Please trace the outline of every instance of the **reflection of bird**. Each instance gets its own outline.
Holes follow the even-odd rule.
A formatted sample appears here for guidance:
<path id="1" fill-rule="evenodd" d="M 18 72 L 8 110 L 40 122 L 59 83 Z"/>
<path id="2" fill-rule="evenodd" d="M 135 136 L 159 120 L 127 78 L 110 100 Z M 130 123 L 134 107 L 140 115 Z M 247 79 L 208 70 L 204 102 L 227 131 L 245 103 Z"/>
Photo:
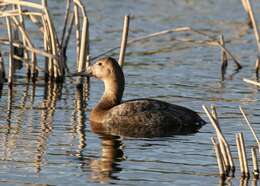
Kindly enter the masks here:
<path id="1" fill-rule="evenodd" d="M 179 134 L 196 132 L 201 126 L 205 124 L 205 121 L 201 119 L 197 113 L 187 108 L 157 100 L 149 99 L 140 99 L 132 100 L 121 103 L 121 99 L 123 95 L 124 87 L 125 83 L 123 71 L 116 61 L 116 60 L 110 57 L 108 57 L 100 60 L 92 66 L 88 67 L 87 72 L 89 76 L 93 76 L 103 81 L 105 86 L 105 90 L 101 99 L 91 112 L 90 117 L 93 130 L 108 133 L 112 133 L 119 135 L 138 137 L 145 137 L 166 136 L 172 134 Z"/>
<path id="2" fill-rule="evenodd" d="M 111 178 L 115 178 L 113 175 L 113 173 L 121 171 L 121 169 L 116 162 L 120 162 L 124 158 L 124 154 L 122 150 L 122 144 L 118 137 L 114 136 L 110 136 L 106 135 L 107 136 L 101 136 L 102 142 L 101 146 L 102 146 L 101 154 L 100 159 L 96 160 L 92 160 L 90 161 L 91 175 L 91 179 L 102 183 L 107 183 Z"/>

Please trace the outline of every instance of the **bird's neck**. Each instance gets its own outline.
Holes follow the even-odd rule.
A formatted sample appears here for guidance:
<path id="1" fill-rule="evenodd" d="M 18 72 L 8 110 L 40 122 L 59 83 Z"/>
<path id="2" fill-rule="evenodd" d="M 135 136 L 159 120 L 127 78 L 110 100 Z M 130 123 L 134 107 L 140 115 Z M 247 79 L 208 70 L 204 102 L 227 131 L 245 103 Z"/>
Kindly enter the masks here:
<path id="1" fill-rule="evenodd" d="M 122 95 L 123 97 L 124 85 L 124 79 L 115 78 L 111 78 L 111 79 L 104 80 L 104 82 L 105 90 L 103 95 L 99 102 L 95 107 L 94 110 L 99 111 L 106 111 L 117 105 L 121 103 Z"/>
<path id="2" fill-rule="evenodd" d="M 98 103 L 91 112 L 90 115 L 90 120 L 97 123 L 102 123 L 104 118 L 110 109 L 117 105 L 121 103 L 122 96 L 123 96 L 125 81 L 123 71 L 122 73 L 121 69 L 119 69 L 113 73 L 109 78 L 103 80 L 105 88 L 104 94 Z"/>

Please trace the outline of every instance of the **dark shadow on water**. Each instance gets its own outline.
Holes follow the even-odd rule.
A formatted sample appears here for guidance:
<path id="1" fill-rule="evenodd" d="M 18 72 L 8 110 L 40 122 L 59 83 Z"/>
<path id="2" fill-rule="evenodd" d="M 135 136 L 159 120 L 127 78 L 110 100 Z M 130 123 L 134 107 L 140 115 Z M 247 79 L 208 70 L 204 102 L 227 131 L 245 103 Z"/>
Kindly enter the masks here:
<path id="1" fill-rule="evenodd" d="M 158 128 L 160 129 L 149 127 L 149 125 L 136 124 L 120 123 L 115 125 L 110 123 L 98 123 L 91 121 L 90 122 L 91 128 L 93 132 L 98 134 L 105 135 L 110 135 L 126 137 L 135 138 L 145 138 L 149 139 L 150 137 L 151 139 L 158 138 L 164 138 L 176 136 L 181 135 L 191 135 L 195 134 L 199 131 L 200 127 L 198 130 L 194 131 L 189 131 L 183 130 L 177 131 L 172 127 Z"/>

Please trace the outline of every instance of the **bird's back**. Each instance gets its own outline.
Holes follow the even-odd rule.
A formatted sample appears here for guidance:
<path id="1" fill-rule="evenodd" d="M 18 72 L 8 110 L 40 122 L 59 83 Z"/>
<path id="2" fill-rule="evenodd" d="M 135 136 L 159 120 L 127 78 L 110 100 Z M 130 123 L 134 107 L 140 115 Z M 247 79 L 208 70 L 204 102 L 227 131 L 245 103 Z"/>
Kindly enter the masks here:
<path id="1" fill-rule="evenodd" d="M 138 99 L 134 100 L 130 100 L 122 103 L 108 110 L 106 114 L 103 119 L 102 124 L 92 124 L 92 128 L 98 128 L 94 125 L 99 125 L 99 130 L 103 130 L 104 133 L 108 133 L 118 135 L 136 137 L 151 137 L 168 136 L 174 134 L 185 134 L 197 132 L 200 127 L 205 124 L 205 121 L 201 119 L 199 115 L 195 112 L 187 108 L 180 106 L 167 103 L 162 101 L 150 99 Z"/>

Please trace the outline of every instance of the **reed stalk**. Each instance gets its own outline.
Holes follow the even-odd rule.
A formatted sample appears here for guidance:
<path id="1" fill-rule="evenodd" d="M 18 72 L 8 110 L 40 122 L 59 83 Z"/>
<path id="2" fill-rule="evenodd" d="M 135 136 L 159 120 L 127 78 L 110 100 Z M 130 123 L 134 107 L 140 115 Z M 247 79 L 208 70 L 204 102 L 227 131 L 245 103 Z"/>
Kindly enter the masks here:
<path id="1" fill-rule="evenodd" d="M 249 9 L 248 5 L 247 0 L 241 0 L 243 7 L 247 14 L 247 19 L 248 19 L 247 23 L 249 27 L 253 28 L 252 22 L 250 16 Z"/>
<path id="2" fill-rule="evenodd" d="M 121 42 L 120 53 L 118 62 L 121 67 L 123 67 L 124 63 L 126 49 L 128 36 L 129 28 L 130 19 L 129 15 L 126 15 L 124 19 L 124 22 L 123 29 Z"/>
<path id="3" fill-rule="evenodd" d="M 87 67 L 91 66 L 90 65 L 91 57 L 89 54 L 87 57 L 86 65 L 86 69 L 87 71 Z"/>
<path id="4" fill-rule="evenodd" d="M 49 58 L 58 60 L 60 58 L 57 56 L 55 56 L 47 52 L 39 50 L 39 49 L 33 47 L 27 46 L 22 45 L 21 43 L 13 42 L 13 46 L 23 48 L 31 52 L 38 54 L 39 55 L 43 55 L 41 56 L 47 57 Z M 10 41 L 0 39 L 0 44 L 9 45 L 10 45 Z"/>
<path id="5" fill-rule="evenodd" d="M 252 23 L 255 36 L 257 44 L 259 54 L 260 52 L 260 41 L 259 30 L 257 25 L 257 21 L 256 21 L 253 9 L 251 5 L 251 4 L 250 0 L 245 0 L 245 2 L 247 6 L 248 12 Z"/>
<path id="6" fill-rule="evenodd" d="M 259 152 L 260 154 L 260 142 L 255 130 L 252 126 L 242 107 L 240 105 L 239 107 L 240 111 L 242 114 L 248 126 L 252 133 L 254 138 L 255 138 L 256 141 L 258 146 Z"/>
<path id="7" fill-rule="evenodd" d="M 23 37 L 25 40 L 27 45 L 28 45 L 33 48 L 34 48 L 32 41 L 30 39 L 29 34 L 19 22 L 15 17 L 11 17 L 13 21 L 16 26 L 20 31 L 20 32 L 23 36 Z M 36 55 L 33 51 L 31 54 L 31 63 L 32 63 L 30 72 L 32 72 L 34 77 L 35 77 L 37 73 L 36 70 L 37 62 Z"/>
<path id="8" fill-rule="evenodd" d="M 227 142 L 227 141 L 222 133 L 220 128 L 218 124 L 216 122 L 214 118 L 205 105 L 202 106 L 205 112 L 210 120 L 211 123 L 216 132 L 218 138 L 220 138 L 220 140 L 224 143 L 225 149 L 226 149 L 229 162 L 229 163 L 232 173 L 234 173 L 235 169 L 234 161 L 233 160 L 229 145 Z"/>
<path id="9" fill-rule="evenodd" d="M 25 27 L 23 15 L 23 11 L 21 5 L 17 5 L 19 14 L 19 18 L 20 26 L 21 24 L 24 29 L 25 29 Z M 26 50 L 24 50 L 24 58 L 25 60 L 29 60 L 29 52 Z M 28 62 L 26 65 L 27 73 L 27 78 L 30 73 L 30 65 Z M 24 46 L 25 46 L 27 45 L 26 40 L 23 34 L 22 35 L 22 41 Z"/>
<path id="10" fill-rule="evenodd" d="M 217 144 L 213 136 L 211 139 L 211 140 L 213 144 L 215 151 L 216 156 L 219 170 L 219 174 L 223 179 L 225 176 L 224 165 L 223 160 L 222 158 L 219 144 Z"/>
<path id="11" fill-rule="evenodd" d="M 48 52 L 49 54 L 50 50 L 48 33 L 48 31 L 45 24 L 44 23 L 44 19 L 42 18 L 44 33 L 43 32 L 43 37 L 44 51 Z M 51 59 L 47 57 L 45 57 L 45 80 L 47 80 L 49 76 L 49 64 L 51 63 Z"/>
<path id="12" fill-rule="evenodd" d="M 67 49 L 70 38 L 72 31 L 75 18 L 73 17 L 75 17 L 73 13 L 72 16 L 70 18 L 68 29 L 67 34 L 65 34 L 64 41 L 61 46 L 64 54 L 66 54 L 66 49 Z"/>
<path id="13" fill-rule="evenodd" d="M 252 161 L 253 165 L 253 174 L 256 179 L 260 178 L 259 177 L 259 169 L 257 157 L 256 149 L 255 148 L 251 148 Z"/>
<path id="14" fill-rule="evenodd" d="M 63 46 L 64 41 L 67 28 L 69 19 L 71 4 L 71 0 L 67 0 L 66 3 L 66 11 L 65 16 L 63 29 L 62 33 L 61 42 L 61 46 Z"/>
<path id="15" fill-rule="evenodd" d="M 139 37 L 128 41 L 127 44 L 128 45 L 133 44 L 133 43 L 159 36 L 168 34 L 174 32 L 191 32 L 196 33 L 205 37 L 209 38 L 211 41 L 209 44 L 213 46 L 217 46 L 224 50 L 229 57 L 233 60 L 237 67 L 236 69 L 238 70 L 242 68 L 242 67 L 240 64 L 238 59 L 236 59 L 236 57 L 232 55 L 230 51 L 224 46 L 221 45 L 219 41 L 218 41 L 213 37 L 199 30 L 194 29 L 190 27 L 179 27 L 177 28 L 176 28 L 165 30 L 158 32 L 153 33 L 148 35 Z M 95 60 L 121 47 L 118 46 L 117 47 L 111 48 L 104 52 L 98 55 L 93 57 L 92 59 Z"/>
<path id="16" fill-rule="evenodd" d="M 224 80 L 224 75 L 225 75 L 228 64 L 227 54 L 226 54 L 225 50 L 221 48 L 221 68 L 222 80 Z M 224 36 L 222 35 L 220 35 L 220 41 L 219 41 L 221 45 L 225 47 L 225 45 Z"/>
<path id="17" fill-rule="evenodd" d="M 76 29 L 76 44 L 77 60 L 77 66 L 79 66 L 79 61 L 81 42 L 80 27 L 80 23 L 79 14 L 78 7 L 75 3 L 74 8 L 74 15 L 75 19 L 74 21 Z"/>
<path id="18" fill-rule="evenodd" d="M 87 48 L 88 42 L 88 21 L 87 17 L 83 17 L 83 25 L 82 32 L 81 43 L 79 57 L 78 68 L 78 72 L 84 71 L 82 70 L 85 69 L 86 65 L 86 58 L 88 54 L 89 56 L 88 51 L 88 46 Z"/>
<path id="19" fill-rule="evenodd" d="M 42 5 L 45 7 L 47 7 L 47 0 L 42 0 Z"/>
<path id="20" fill-rule="evenodd" d="M 259 79 L 259 75 L 260 63 L 260 57 L 258 54 L 256 61 L 255 67 L 255 71 L 257 79 Z"/>
<path id="21" fill-rule="evenodd" d="M 244 78 L 243 77 L 243 81 L 247 83 L 254 84 L 252 85 L 260 86 L 260 83 L 255 81 Z"/>
<path id="22" fill-rule="evenodd" d="M 249 171 L 247 160 L 247 156 L 245 148 L 245 143 L 243 133 L 239 133 L 238 135 L 239 135 L 240 144 L 241 146 L 242 156 L 244 168 L 244 175 L 245 173 L 244 177 L 249 177 L 250 174 Z"/>
<path id="23" fill-rule="evenodd" d="M 248 12 L 253 28 L 255 34 L 256 42 L 258 50 L 258 54 L 255 67 L 256 67 L 255 72 L 256 70 L 256 75 L 258 76 L 260 66 L 259 65 L 259 58 L 258 60 L 260 53 L 260 40 L 259 31 L 255 17 L 254 11 L 251 4 L 250 0 L 244 0 L 247 7 Z"/>
<path id="24" fill-rule="evenodd" d="M 221 154 L 223 158 L 224 162 L 223 160 L 224 169 L 227 175 L 229 174 L 230 168 L 230 164 L 228 158 L 227 149 L 225 147 L 223 140 L 222 141 L 219 135 L 217 137 L 220 147 Z M 220 127 L 219 126 L 219 122 L 217 113 L 216 108 L 214 105 L 211 105 L 211 111 L 212 111 L 211 113 L 213 117 L 213 118 L 218 126 L 219 130 L 221 131 Z"/>
<path id="25" fill-rule="evenodd" d="M 5 70 L 4 63 L 4 59 L 0 50 L 0 84 L 3 84 L 5 81 Z"/>
<path id="26" fill-rule="evenodd" d="M 47 23 L 50 34 L 51 45 L 52 53 L 53 55 L 57 56 L 58 54 L 58 48 L 60 45 L 57 39 L 57 35 L 52 22 L 49 15 L 48 9 L 44 9 L 44 17 Z M 59 81 L 60 78 L 62 78 L 64 70 L 60 60 L 55 60 L 54 58 L 53 62 L 52 69 L 54 73 L 54 79 L 57 81 Z"/>
<path id="27" fill-rule="evenodd" d="M 243 153 L 241 147 L 241 143 L 239 137 L 238 133 L 237 135 L 236 133 L 236 141 L 237 147 L 238 155 L 240 166 L 240 171 L 243 178 L 245 173 L 244 166 L 243 156 L 242 153 Z"/>
<path id="28" fill-rule="evenodd" d="M 8 78 L 8 82 L 9 86 L 12 85 L 13 81 L 13 54 L 14 54 L 13 41 L 12 28 L 11 21 L 9 17 L 6 17 L 6 21 L 7 27 L 8 36 L 10 44 L 9 49 L 9 67 Z"/>

